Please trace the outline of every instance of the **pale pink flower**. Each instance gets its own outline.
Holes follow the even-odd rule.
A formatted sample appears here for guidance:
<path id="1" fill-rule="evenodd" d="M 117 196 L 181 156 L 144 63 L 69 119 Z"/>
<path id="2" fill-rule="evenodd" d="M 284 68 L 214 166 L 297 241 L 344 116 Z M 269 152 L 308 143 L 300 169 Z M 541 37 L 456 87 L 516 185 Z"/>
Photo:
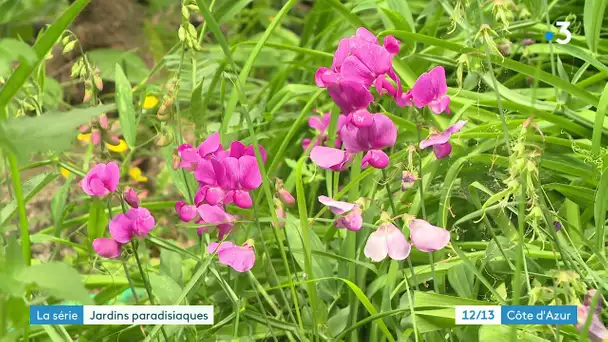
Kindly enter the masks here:
<path id="1" fill-rule="evenodd" d="M 602 300 L 601 295 L 595 311 L 591 313 L 591 301 L 597 290 L 591 289 L 585 296 L 583 304 L 578 306 L 578 311 L 576 328 L 580 331 L 584 326 L 590 313 L 592 316 L 588 334 L 589 339 L 593 342 L 603 342 L 608 341 L 608 330 L 602 321 L 600 315 L 602 308 Z"/>
<path id="2" fill-rule="evenodd" d="M 450 233 L 445 229 L 433 225 L 421 219 L 412 219 L 409 223 L 411 241 L 415 248 L 423 252 L 433 252 L 444 248 L 450 242 Z"/>
<path id="3" fill-rule="evenodd" d="M 378 262 L 382 261 L 388 256 L 394 260 L 405 260 L 409 255 L 411 250 L 411 246 L 401 231 L 394 225 L 390 223 L 384 223 L 377 230 L 371 233 L 364 248 L 364 254 L 373 261 Z"/>

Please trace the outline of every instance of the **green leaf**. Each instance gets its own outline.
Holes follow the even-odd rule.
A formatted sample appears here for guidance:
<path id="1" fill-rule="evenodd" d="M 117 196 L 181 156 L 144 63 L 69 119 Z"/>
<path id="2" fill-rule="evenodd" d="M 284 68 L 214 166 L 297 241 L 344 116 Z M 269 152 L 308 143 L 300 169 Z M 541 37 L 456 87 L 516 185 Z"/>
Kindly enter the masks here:
<path id="1" fill-rule="evenodd" d="M 595 116 L 593 132 L 592 137 L 592 153 L 594 156 L 598 156 L 600 152 L 601 148 L 601 141 L 603 130 L 603 125 L 606 118 L 606 114 L 608 110 L 608 84 L 605 86 L 598 105 Z"/>
<path id="2" fill-rule="evenodd" d="M 397 23 L 394 19 L 399 17 L 402 19 L 398 21 L 404 23 L 401 25 L 407 25 L 407 31 L 416 32 L 414 19 L 408 3 L 407 1 L 391 0 L 385 0 L 389 8 L 388 10 L 383 8 L 383 11 L 390 17 L 394 17 L 390 20 L 395 26 L 396 28 L 401 29 Z M 388 14 L 389 11 L 393 13 Z"/>
<path id="3" fill-rule="evenodd" d="M 586 41 L 589 48 L 592 52 L 596 53 L 597 51 L 600 39 L 600 34 L 604 18 L 604 14 L 608 1 L 606 0 L 585 0 L 583 21 Z"/>
<path id="4" fill-rule="evenodd" d="M 115 68 L 115 73 L 116 91 L 115 98 L 118 109 L 121 128 L 127 145 L 132 149 L 136 146 L 136 136 L 137 122 L 135 110 L 133 103 L 133 95 L 131 86 L 120 65 L 116 63 Z"/>
<path id="5" fill-rule="evenodd" d="M 295 250 L 304 250 L 303 229 L 308 229 L 309 242 L 307 241 L 310 249 L 325 252 L 325 246 L 319 238 L 309 226 L 301 226 L 299 220 L 290 214 L 287 214 L 286 223 L 284 227 L 290 249 Z M 328 277 L 333 275 L 333 266 L 336 263 L 332 263 L 326 258 L 311 258 L 311 267 L 315 278 Z M 305 253 L 294 253 L 293 258 L 302 270 L 306 270 L 306 258 Z M 319 286 L 327 288 L 327 282 L 323 282 Z"/>
<path id="6" fill-rule="evenodd" d="M 585 187 L 579 186 L 568 185 L 566 184 L 553 183 L 542 186 L 547 190 L 554 190 L 560 193 L 564 196 L 576 203 L 584 207 L 593 206 L 594 194 L 593 190 Z"/>
<path id="7" fill-rule="evenodd" d="M 10 72 L 12 61 L 18 60 L 20 64 L 23 63 L 29 65 L 35 65 L 37 62 L 37 56 L 34 50 L 30 46 L 23 42 L 15 39 L 2 39 L 0 42 L 0 77 L 6 76 Z"/>
<path id="8" fill-rule="evenodd" d="M 51 200 L 51 214 L 55 228 L 55 236 L 59 236 L 62 226 L 64 217 L 64 213 L 69 190 L 72 184 L 72 180 L 74 176 L 70 173 L 66 181 L 55 195 Z"/>
<path id="9" fill-rule="evenodd" d="M 129 81 L 133 83 L 138 83 L 145 79 L 150 72 L 149 69 L 145 63 L 138 55 L 133 52 L 113 49 L 96 49 L 86 53 L 88 58 L 95 66 L 99 68 L 101 77 L 106 80 L 112 81 L 116 81 L 115 72 L 115 65 L 118 64 L 122 67 Z"/>
<path id="10" fill-rule="evenodd" d="M 456 292 L 460 297 L 469 298 L 474 298 L 473 292 L 474 284 L 474 276 L 472 273 L 468 272 L 464 264 L 458 264 L 448 270 L 448 280 L 450 284 Z"/>
<path id="11" fill-rule="evenodd" d="M 114 105 L 110 104 L 83 109 L 76 109 L 66 112 L 49 112 L 36 117 L 26 117 L 10 120 L 4 125 L 0 127 L 0 148 L 3 147 L 13 152 L 21 160 L 26 159 L 29 155 L 39 152 L 50 152 L 59 153 L 70 148 L 77 134 L 77 127 L 82 124 L 86 123 L 90 118 L 114 109 Z"/>
<path id="12" fill-rule="evenodd" d="M 182 259 L 179 253 L 166 249 L 161 249 L 160 262 L 160 269 L 161 273 L 166 275 L 173 279 L 178 285 L 183 284 L 182 271 Z"/>
<path id="13" fill-rule="evenodd" d="M 204 118 L 203 99 L 203 85 L 204 81 L 200 81 L 196 88 L 192 91 L 191 98 L 191 103 L 190 112 L 193 120 L 196 126 L 196 129 L 199 130 L 204 127 L 204 123 L 205 117 Z"/>
<path id="14" fill-rule="evenodd" d="M 166 275 L 160 275 L 152 273 L 149 275 L 152 291 L 159 301 L 159 305 L 171 305 L 182 304 L 177 302 L 179 296 L 183 289 L 170 277 Z"/>
<path id="15" fill-rule="evenodd" d="M 595 224 L 597 232 L 595 238 L 597 245 L 598 251 L 604 251 L 605 235 L 605 230 L 606 212 L 608 209 L 608 171 L 604 171 L 600 179 L 595 196 L 594 207 L 594 212 Z"/>
<path id="16" fill-rule="evenodd" d="M 104 230 L 108 223 L 108 219 L 105 212 L 104 204 L 103 200 L 98 199 L 94 199 L 90 207 L 89 211 L 89 215 L 87 227 L 87 231 L 89 240 L 89 244 L 93 242 L 97 238 L 103 237 Z"/>
<path id="17" fill-rule="evenodd" d="M 23 85 L 34 70 L 38 63 L 40 63 L 47 55 L 64 31 L 81 11 L 91 0 L 77 0 L 57 19 L 53 23 L 36 43 L 34 47 L 38 60 L 37 63 L 31 64 L 28 63 L 20 64 L 11 77 L 0 90 L 0 120 L 8 117 L 6 107 L 11 100 Z"/>
<path id="18" fill-rule="evenodd" d="M 328 330 L 331 336 L 335 337 L 338 335 L 346 328 L 350 311 L 350 307 L 348 306 L 344 308 L 337 311 L 338 312 L 330 318 L 329 318 L 327 322 Z"/>
<path id="19" fill-rule="evenodd" d="M 30 200 L 48 184 L 57 178 L 58 174 L 49 172 L 45 172 L 37 175 L 31 178 L 23 184 L 22 188 L 24 197 L 24 200 L 26 203 Z M 0 231 L 2 231 L 3 226 L 4 227 L 17 211 L 17 203 L 15 199 L 4 206 L 0 211 Z"/>
<path id="20" fill-rule="evenodd" d="M 50 263 L 37 264 L 24 269 L 20 273 L 18 279 L 24 283 L 30 284 L 34 283 L 41 289 L 56 297 L 66 300 L 78 302 L 86 305 L 94 304 L 83 284 L 81 275 L 74 269 L 62 262 L 48 262 Z"/>

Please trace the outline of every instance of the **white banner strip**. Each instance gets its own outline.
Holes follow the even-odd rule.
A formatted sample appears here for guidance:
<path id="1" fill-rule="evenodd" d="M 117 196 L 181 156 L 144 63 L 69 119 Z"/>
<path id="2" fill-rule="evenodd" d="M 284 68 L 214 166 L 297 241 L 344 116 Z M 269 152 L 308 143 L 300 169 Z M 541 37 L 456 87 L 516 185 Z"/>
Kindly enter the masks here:
<path id="1" fill-rule="evenodd" d="M 132 325 L 130 324 L 142 325 L 163 324 L 168 325 L 211 325 L 214 323 L 213 312 L 213 306 L 209 305 L 189 306 L 153 306 L 149 305 L 143 306 L 132 305 L 128 306 L 94 306 L 84 305 L 84 310 L 83 325 Z"/>

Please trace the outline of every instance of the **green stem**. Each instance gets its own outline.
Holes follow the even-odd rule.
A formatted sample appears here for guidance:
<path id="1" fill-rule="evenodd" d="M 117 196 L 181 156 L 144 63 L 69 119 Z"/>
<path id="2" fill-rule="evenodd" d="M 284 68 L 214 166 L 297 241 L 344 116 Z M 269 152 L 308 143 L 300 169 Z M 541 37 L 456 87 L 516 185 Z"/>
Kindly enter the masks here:
<path id="1" fill-rule="evenodd" d="M 354 261 L 356 258 L 357 238 L 356 233 L 346 230 L 346 237 L 347 257 Z M 350 319 L 351 325 L 357 324 L 358 308 L 359 301 L 353 291 L 349 291 Z M 350 177 L 351 181 L 357 179 L 361 172 L 361 165 L 362 155 L 360 152 L 354 159 L 351 168 Z M 358 182 L 349 190 L 349 201 L 352 202 L 356 201 L 360 197 L 359 184 Z M 348 263 L 348 279 L 352 281 L 356 281 L 356 263 Z M 358 335 L 356 330 L 353 331 L 349 340 L 354 342 L 358 341 Z"/>
<path id="2" fill-rule="evenodd" d="M 131 240 L 131 243 L 138 268 L 139 271 L 141 275 L 144 286 L 148 295 L 148 299 L 152 305 L 155 305 L 153 298 L 151 287 L 148 279 L 142 267 L 140 259 L 138 255 L 137 248 L 137 246 L 134 240 Z M 168 342 L 168 337 L 165 331 L 164 327 L 161 326 L 161 331 L 166 342 L 167 340 Z"/>
<path id="3" fill-rule="evenodd" d="M 23 195 L 20 173 L 19 172 L 17 159 L 13 153 L 9 152 L 8 155 L 8 159 L 10 167 L 14 190 L 18 208 L 19 219 L 21 238 L 21 244 L 23 257 L 27 266 L 31 265 L 31 254 L 30 237 L 27 216 L 25 206 L 25 201 Z"/>
<path id="4" fill-rule="evenodd" d="M 126 258 L 122 255 L 121 259 L 126 278 L 127 278 L 129 285 L 134 297 L 135 303 L 139 305 L 139 299 L 133 282 L 127 267 Z"/>
<path id="5" fill-rule="evenodd" d="M 404 273 L 404 281 L 406 286 L 406 290 L 409 301 L 410 313 L 411 311 L 413 330 L 414 328 L 415 341 L 418 342 L 418 330 L 416 322 L 416 317 L 414 307 L 414 299 L 412 294 L 410 288 L 409 284 L 407 280 L 407 277 Z"/>
<path id="6" fill-rule="evenodd" d="M 396 207 L 394 203 L 392 192 L 390 188 L 390 184 L 388 180 L 389 179 L 388 177 L 385 169 L 382 169 L 382 173 L 384 180 L 386 183 L 385 185 L 390 206 L 394 216 L 398 214 L 397 213 Z M 413 264 L 410 258 L 407 259 L 409 269 L 410 269 L 412 277 L 412 280 L 417 291 L 418 290 L 419 290 L 414 269 Z M 405 221 L 403 223 L 405 226 Z"/>

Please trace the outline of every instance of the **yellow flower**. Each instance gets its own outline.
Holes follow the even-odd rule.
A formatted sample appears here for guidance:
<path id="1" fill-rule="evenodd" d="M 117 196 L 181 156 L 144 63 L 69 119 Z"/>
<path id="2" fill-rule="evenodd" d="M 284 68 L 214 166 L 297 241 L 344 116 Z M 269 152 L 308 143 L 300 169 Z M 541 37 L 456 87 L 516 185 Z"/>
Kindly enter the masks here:
<path id="1" fill-rule="evenodd" d="M 109 151 L 120 153 L 127 151 L 128 147 L 128 146 L 124 140 L 122 139 L 120 139 L 118 145 L 112 145 L 108 143 L 105 144 Z"/>
<path id="2" fill-rule="evenodd" d="M 91 142 L 91 135 L 90 133 L 82 134 L 82 133 L 77 135 L 77 139 L 84 142 L 89 143 Z"/>
<path id="3" fill-rule="evenodd" d="M 147 177 L 142 175 L 142 171 L 140 168 L 136 167 L 132 167 L 131 169 L 130 167 L 129 173 L 130 177 L 137 182 L 147 182 L 148 180 L 148 178 Z"/>
<path id="4" fill-rule="evenodd" d="M 158 105 L 159 101 L 159 99 L 155 96 L 150 95 L 145 97 L 143 107 L 145 109 L 150 109 L 154 108 Z"/>
<path id="5" fill-rule="evenodd" d="M 60 169 L 60 173 L 67 179 L 69 177 L 70 173 L 70 171 L 62 167 Z"/>

